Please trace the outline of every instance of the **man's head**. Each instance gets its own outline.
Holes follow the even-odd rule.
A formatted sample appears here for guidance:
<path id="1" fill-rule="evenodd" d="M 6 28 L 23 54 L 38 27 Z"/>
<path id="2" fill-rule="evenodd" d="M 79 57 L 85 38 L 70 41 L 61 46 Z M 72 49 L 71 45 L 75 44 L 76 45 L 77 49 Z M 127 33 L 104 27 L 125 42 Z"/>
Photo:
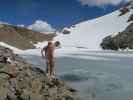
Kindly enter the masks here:
<path id="1" fill-rule="evenodd" d="M 56 47 L 59 47 L 60 46 L 60 42 L 58 41 L 57 41 L 54 43 Z"/>
<path id="2" fill-rule="evenodd" d="M 60 46 L 60 42 L 58 41 L 53 42 L 55 41 L 48 41 L 48 46 L 54 45 L 55 47 L 59 47 Z"/>

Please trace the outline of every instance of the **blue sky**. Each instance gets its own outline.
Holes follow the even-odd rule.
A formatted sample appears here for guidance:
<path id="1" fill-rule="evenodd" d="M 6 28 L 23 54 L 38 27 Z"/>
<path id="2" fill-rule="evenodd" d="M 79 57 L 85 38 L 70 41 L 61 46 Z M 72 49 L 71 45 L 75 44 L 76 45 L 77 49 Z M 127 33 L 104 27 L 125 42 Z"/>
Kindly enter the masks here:
<path id="1" fill-rule="evenodd" d="M 7 22 L 11 24 L 15 24 L 15 25 L 19 24 L 23 24 L 26 26 L 33 24 L 36 20 L 41 20 L 45 22 L 55 28 L 58 28 L 64 26 L 70 26 L 79 22 L 95 18 L 111 12 L 119 8 L 120 8 L 123 3 L 120 1 L 125 1 L 123 0 L 111 0 L 113 1 L 109 3 L 106 1 L 112 1 L 110 0 L 100 0 L 103 2 L 97 2 L 99 0 L 0 0 L 0 21 Z M 95 1 L 95 2 L 91 2 L 91 1 Z M 119 2 L 114 2 L 117 1 Z"/>

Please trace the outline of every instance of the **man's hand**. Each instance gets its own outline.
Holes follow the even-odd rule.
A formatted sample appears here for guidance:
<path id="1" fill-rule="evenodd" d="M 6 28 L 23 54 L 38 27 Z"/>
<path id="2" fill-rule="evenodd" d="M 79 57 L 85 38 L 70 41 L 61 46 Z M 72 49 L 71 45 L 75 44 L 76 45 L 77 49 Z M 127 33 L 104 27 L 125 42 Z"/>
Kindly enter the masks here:
<path id="1" fill-rule="evenodd" d="M 41 52 L 42 58 L 45 59 L 44 50 L 42 48 Z"/>

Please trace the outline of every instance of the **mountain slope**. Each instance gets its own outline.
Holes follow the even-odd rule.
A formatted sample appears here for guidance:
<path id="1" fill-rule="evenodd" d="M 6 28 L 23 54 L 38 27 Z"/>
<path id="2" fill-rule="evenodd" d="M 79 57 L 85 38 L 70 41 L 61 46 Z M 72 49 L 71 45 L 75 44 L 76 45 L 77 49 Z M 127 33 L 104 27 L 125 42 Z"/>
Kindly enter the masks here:
<path id="1" fill-rule="evenodd" d="M 104 38 L 101 44 L 101 47 L 104 49 L 109 49 L 116 50 L 121 49 L 123 50 L 128 48 L 133 49 L 133 12 L 132 14 L 129 18 L 128 21 L 129 25 L 124 29 L 126 30 L 122 30 L 124 31 L 117 33 L 119 34 L 114 35 L 110 35 Z M 128 13 L 132 8 L 133 10 L 133 4 L 132 2 L 132 6 L 128 6 L 121 9 L 120 11 L 122 11 L 121 14 L 122 15 Z"/>
<path id="2" fill-rule="evenodd" d="M 20 49 L 24 49 L 22 50 L 28 49 L 35 48 L 34 44 L 40 41 L 45 41 L 51 39 L 52 39 L 53 35 L 49 34 L 48 36 L 48 34 L 44 34 L 37 32 L 35 32 L 31 30 L 29 30 L 25 28 L 15 26 L 11 25 L 0 24 L 0 42 L 3 42 L 12 46 L 16 47 Z"/>
<path id="3" fill-rule="evenodd" d="M 130 24 L 126 21 L 128 21 L 128 19 L 133 12 L 133 10 L 132 10 L 125 14 L 121 16 L 118 16 L 122 13 L 119 10 L 112 13 L 99 18 L 93 20 L 89 20 L 84 22 L 82 22 L 73 26 L 68 29 L 71 33 L 69 34 L 58 34 L 58 36 L 54 39 L 61 42 L 62 46 L 69 46 L 78 47 L 87 48 L 91 50 L 96 50 L 100 49 L 100 43 L 101 43 L 103 38 L 113 33 L 117 33 L 122 31 Z"/>

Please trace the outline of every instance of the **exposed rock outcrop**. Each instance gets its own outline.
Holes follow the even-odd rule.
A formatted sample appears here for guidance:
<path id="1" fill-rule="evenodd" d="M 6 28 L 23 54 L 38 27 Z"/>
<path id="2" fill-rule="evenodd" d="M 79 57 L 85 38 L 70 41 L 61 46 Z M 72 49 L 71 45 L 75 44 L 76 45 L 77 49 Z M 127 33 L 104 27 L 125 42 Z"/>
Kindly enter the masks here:
<path id="1" fill-rule="evenodd" d="M 27 63 L 27 62 L 18 56 L 19 55 L 13 54 L 13 53 L 10 49 L 3 47 L 0 46 L 0 100 L 80 100 L 75 97 L 75 90 L 67 86 L 64 82 L 57 79 L 51 79 L 48 77 L 47 76 L 44 71 L 38 68 L 32 67 L 32 65 Z"/>
<path id="2" fill-rule="evenodd" d="M 115 36 L 114 37 L 110 36 L 107 37 L 103 39 L 103 43 L 102 41 L 101 46 L 103 49 L 108 49 L 115 50 L 122 49 L 123 50 L 127 48 L 132 49 L 133 49 L 133 23 L 131 23 L 124 31 L 119 33 Z"/>
<path id="3" fill-rule="evenodd" d="M 131 9 L 133 9 L 133 1 L 128 2 L 126 5 L 125 3 L 125 7 L 124 5 L 120 10 L 120 12 L 119 16 L 121 16 L 127 14 L 129 12 L 130 12 Z"/>

